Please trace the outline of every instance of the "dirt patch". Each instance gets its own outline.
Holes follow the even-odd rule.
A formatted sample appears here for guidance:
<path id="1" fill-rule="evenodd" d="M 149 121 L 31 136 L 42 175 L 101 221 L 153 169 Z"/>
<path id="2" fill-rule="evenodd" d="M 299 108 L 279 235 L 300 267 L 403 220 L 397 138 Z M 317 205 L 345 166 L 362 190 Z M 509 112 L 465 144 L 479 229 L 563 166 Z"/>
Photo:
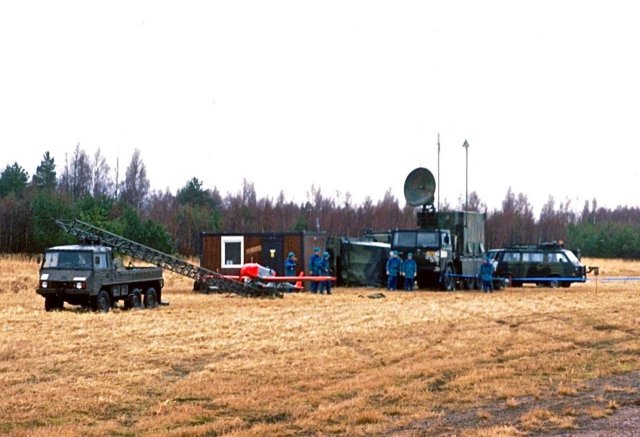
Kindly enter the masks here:
<path id="1" fill-rule="evenodd" d="M 591 380 L 579 384 L 572 389 L 564 385 L 552 385 L 546 392 L 534 397 L 513 398 L 484 404 L 476 404 L 463 411 L 452 411 L 442 410 L 438 417 L 416 422 L 405 428 L 391 431 L 392 434 L 401 436 L 430 435 L 485 435 L 484 431 L 491 430 L 508 429 L 522 435 L 585 436 L 593 437 L 616 436 L 636 436 L 640 427 L 640 372 L 636 371 L 616 376 Z"/>

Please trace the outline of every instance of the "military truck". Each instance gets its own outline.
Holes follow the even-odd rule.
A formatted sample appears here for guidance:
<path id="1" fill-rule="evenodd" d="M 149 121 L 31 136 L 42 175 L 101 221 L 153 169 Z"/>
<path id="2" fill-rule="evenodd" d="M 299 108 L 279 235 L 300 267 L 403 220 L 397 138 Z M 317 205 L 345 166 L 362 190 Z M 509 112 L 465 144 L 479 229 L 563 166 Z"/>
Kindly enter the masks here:
<path id="1" fill-rule="evenodd" d="M 417 168 L 408 175 L 404 187 L 405 199 L 410 206 L 422 206 L 421 210 L 417 211 L 417 229 L 392 231 L 391 250 L 396 250 L 403 260 L 410 251 L 418 266 L 417 279 L 419 287 L 436 287 L 450 291 L 455 289 L 456 285 L 469 289 L 477 289 L 481 286 L 477 276 L 485 251 L 484 243 L 486 218 L 484 213 L 460 211 L 436 211 L 433 205 L 435 186 L 435 180 L 431 172 L 425 168 Z M 495 287 L 501 288 L 501 282 L 496 280 Z"/>
<path id="2" fill-rule="evenodd" d="M 105 313 L 117 305 L 118 300 L 124 301 L 124 309 L 147 307 L 145 308 L 156 308 L 161 302 L 161 294 L 164 283 L 161 267 L 124 267 L 120 258 L 114 258 L 111 247 L 87 244 L 50 247 L 44 252 L 39 275 L 39 284 L 36 292 L 45 298 L 45 311 L 50 311 L 63 308 L 65 302 L 74 305 L 80 305 Z"/>

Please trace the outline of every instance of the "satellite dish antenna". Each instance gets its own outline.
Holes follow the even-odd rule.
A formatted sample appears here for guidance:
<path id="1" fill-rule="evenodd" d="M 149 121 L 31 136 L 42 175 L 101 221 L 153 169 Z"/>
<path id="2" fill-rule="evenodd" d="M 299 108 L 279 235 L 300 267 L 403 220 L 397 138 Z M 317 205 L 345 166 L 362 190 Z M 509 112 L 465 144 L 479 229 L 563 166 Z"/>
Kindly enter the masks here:
<path id="1" fill-rule="evenodd" d="M 408 204 L 412 206 L 432 206 L 434 202 L 434 196 L 436 184 L 433 174 L 426 168 L 419 167 L 410 172 L 405 181 L 404 188 L 404 195 Z"/>

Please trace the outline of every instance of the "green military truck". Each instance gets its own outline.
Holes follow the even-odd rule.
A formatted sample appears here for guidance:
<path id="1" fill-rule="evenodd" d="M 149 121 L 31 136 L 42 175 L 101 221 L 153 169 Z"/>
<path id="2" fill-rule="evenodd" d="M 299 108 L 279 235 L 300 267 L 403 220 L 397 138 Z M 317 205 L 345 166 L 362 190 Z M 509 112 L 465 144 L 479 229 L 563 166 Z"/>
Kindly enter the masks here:
<path id="1" fill-rule="evenodd" d="M 80 305 L 102 312 L 108 312 L 119 300 L 123 301 L 125 309 L 146 307 L 155 309 L 161 302 L 161 294 L 164 283 L 161 267 L 123 267 L 120 259 L 113 258 L 112 248 L 100 245 L 82 244 L 58 246 L 45 250 L 40 268 L 39 283 L 36 292 L 45 298 L 45 310 L 50 311 L 63 308 L 65 302 L 74 305 Z"/>
<path id="2" fill-rule="evenodd" d="M 437 287 L 449 291 L 456 289 L 456 283 L 461 288 L 474 289 L 480 286 L 477 276 L 485 251 L 484 244 L 485 215 L 481 213 L 454 211 L 443 212 L 429 211 L 418 211 L 418 218 L 420 229 L 410 230 L 395 230 L 392 234 L 391 249 L 396 250 L 401 257 L 406 260 L 406 253 L 412 252 L 417 265 L 417 279 L 420 287 Z"/>
<path id="3" fill-rule="evenodd" d="M 393 231 L 391 237 L 391 249 L 397 251 L 401 258 L 406 259 L 406 255 L 411 252 L 417 265 L 417 279 L 419 287 L 438 287 L 449 292 L 457 287 L 470 289 L 479 288 L 480 284 L 477 276 L 485 251 L 485 227 L 486 217 L 483 213 L 463 211 L 436 211 L 433 203 L 436 184 L 432 174 L 427 168 L 417 168 L 407 176 L 404 187 L 405 199 L 410 206 L 423 206 L 417 213 L 417 229 L 405 229 Z M 499 282 L 496 286 L 501 287 Z"/>

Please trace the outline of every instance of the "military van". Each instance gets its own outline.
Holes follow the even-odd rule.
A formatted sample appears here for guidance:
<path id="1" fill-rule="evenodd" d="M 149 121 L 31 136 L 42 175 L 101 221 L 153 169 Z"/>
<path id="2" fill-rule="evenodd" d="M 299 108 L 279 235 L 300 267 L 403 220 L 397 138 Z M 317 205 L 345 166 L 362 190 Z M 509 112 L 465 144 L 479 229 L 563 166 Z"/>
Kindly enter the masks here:
<path id="1" fill-rule="evenodd" d="M 547 286 L 552 288 L 563 287 L 567 288 L 574 282 L 586 282 L 587 269 L 572 251 L 564 248 L 562 244 L 554 242 L 534 245 L 518 246 L 489 250 L 486 255 L 494 262 L 495 271 L 494 276 L 508 279 L 512 287 L 519 287 L 526 283 L 531 283 L 541 286 Z"/>

